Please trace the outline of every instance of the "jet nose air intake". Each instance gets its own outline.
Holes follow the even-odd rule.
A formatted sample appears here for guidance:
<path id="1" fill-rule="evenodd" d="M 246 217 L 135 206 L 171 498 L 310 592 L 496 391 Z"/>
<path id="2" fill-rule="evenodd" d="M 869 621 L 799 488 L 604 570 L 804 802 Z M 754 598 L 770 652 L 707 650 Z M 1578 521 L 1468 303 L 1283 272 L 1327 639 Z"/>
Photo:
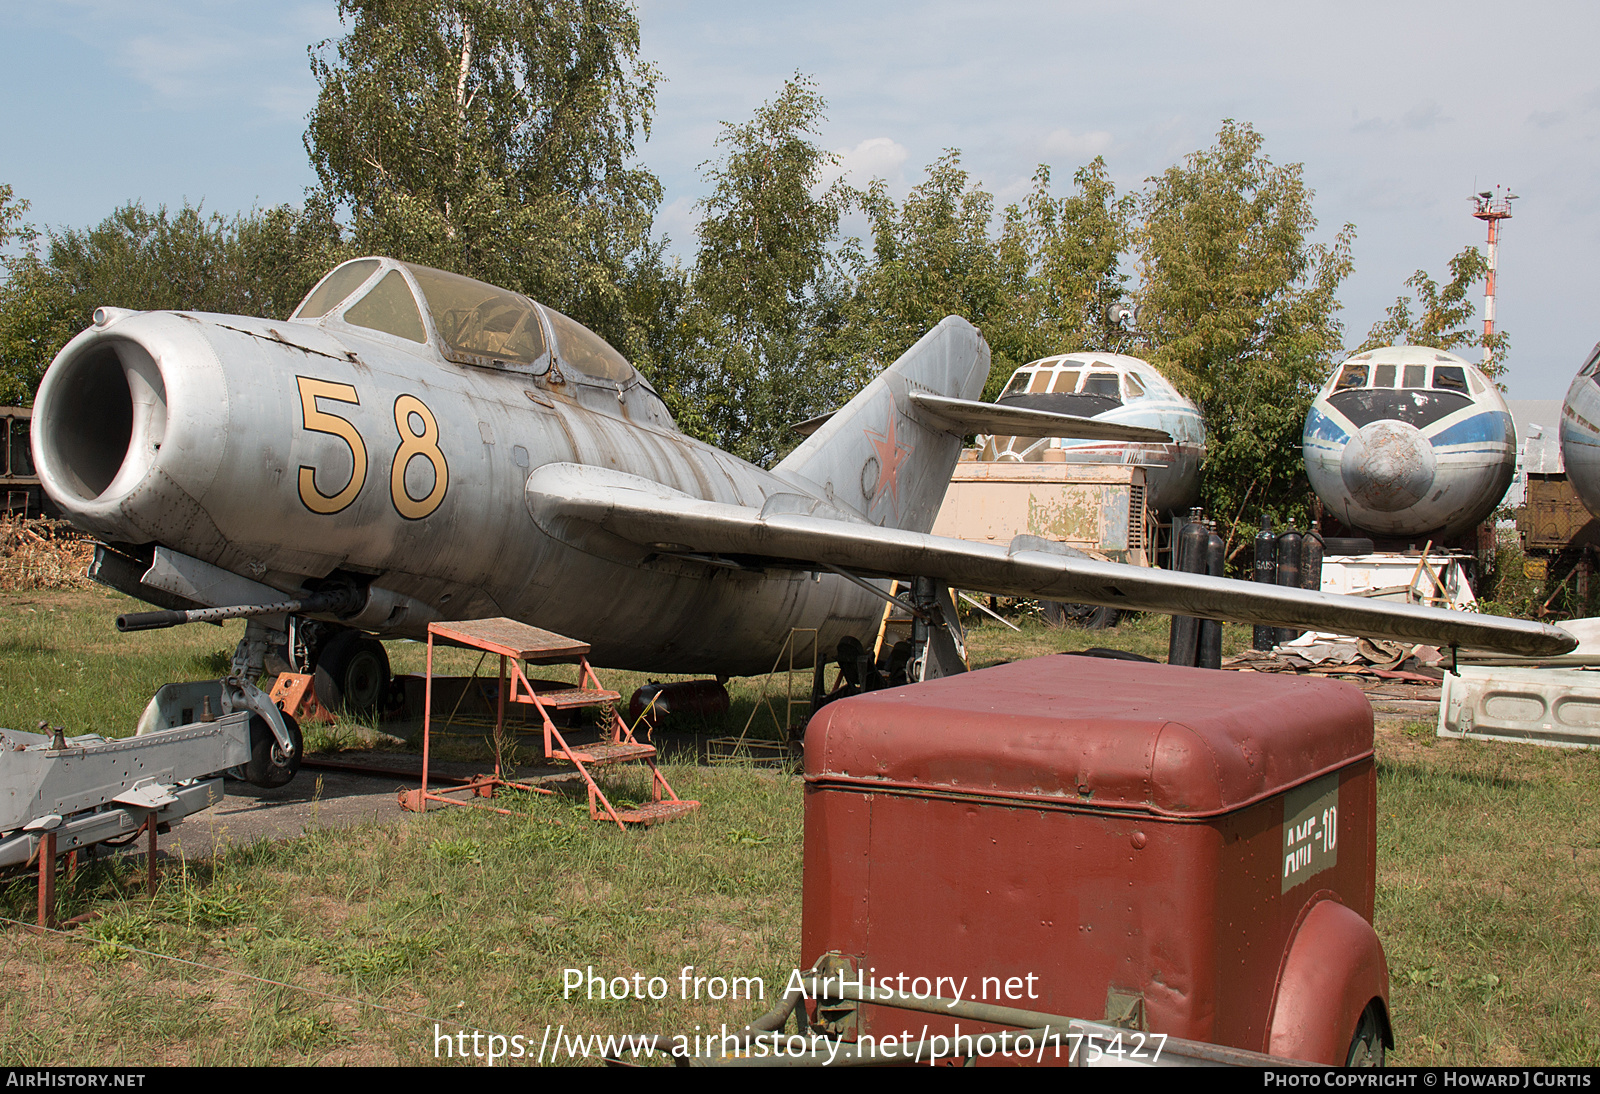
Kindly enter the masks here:
<path id="1" fill-rule="evenodd" d="M 52 496 L 67 510 L 97 502 L 113 502 L 136 487 L 154 464 L 164 438 L 167 421 L 167 393 L 161 370 L 146 347 L 122 337 L 93 341 L 58 360 L 40 390 L 35 409 L 35 437 L 40 438 L 39 472 Z"/>

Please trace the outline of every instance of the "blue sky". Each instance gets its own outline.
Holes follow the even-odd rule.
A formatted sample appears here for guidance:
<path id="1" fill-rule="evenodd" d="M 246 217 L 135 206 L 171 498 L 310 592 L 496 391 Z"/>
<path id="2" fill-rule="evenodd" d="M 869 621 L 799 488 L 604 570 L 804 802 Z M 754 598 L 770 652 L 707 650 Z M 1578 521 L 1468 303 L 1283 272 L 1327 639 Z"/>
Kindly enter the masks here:
<path id="1" fill-rule="evenodd" d="M 813 76 L 829 105 L 821 140 L 859 183 L 877 174 L 903 195 L 945 148 L 960 148 L 965 168 L 1003 203 L 1024 197 L 1037 164 L 1050 164 L 1059 190 L 1086 160 L 1102 154 L 1120 188 L 1129 189 L 1212 141 L 1223 117 L 1253 123 L 1276 162 L 1303 162 L 1323 238 L 1354 222 L 1356 271 L 1341 291 L 1347 343 L 1356 344 L 1419 266 L 1441 278 L 1449 256 L 1484 237 L 1467 197 L 1501 183 L 1521 194 L 1503 234 L 1498 313 L 1512 340 L 1510 395 L 1558 399 L 1600 332 L 1591 308 L 1600 242 L 1600 77 L 1588 54 L 1600 36 L 1600 7 L 1569 2 L 1513 7 L 1480 3 L 1002 3 L 732 3 L 715 0 L 641 0 L 642 52 L 663 74 L 651 139 L 639 152 L 667 189 L 657 228 L 690 252 L 701 170 L 723 121 L 742 121 L 797 71 Z M 28 219 L 46 226 L 88 226 L 128 199 L 175 206 L 187 199 L 223 212 L 298 200 L 313 178 L 300 138 L 316 92 L 306 47 L 341 33 L 336 3 L 155 0 L 3 1 L 10 59 L 0 72 L 0 179 L 33 204 Z"/>

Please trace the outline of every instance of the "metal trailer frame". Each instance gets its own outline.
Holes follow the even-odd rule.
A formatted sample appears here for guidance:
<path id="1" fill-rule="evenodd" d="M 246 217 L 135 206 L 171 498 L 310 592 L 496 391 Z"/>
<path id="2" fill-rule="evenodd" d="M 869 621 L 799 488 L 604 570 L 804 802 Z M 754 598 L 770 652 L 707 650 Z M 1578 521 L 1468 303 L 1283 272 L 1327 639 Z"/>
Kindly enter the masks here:
<path id="1" fill-rule="evenodd" d="M 221 772 L 249 763 L 251 710 L 238 710 L 209 721 L 177 725 L 115 740 L 93 733 L 68 738 L 58 729 L 49 734 L 0 729 L 0 867 L 37 865 L 39 882 L 38 921 L 44 928 L 55 925 L 55 875 L 57 855 L 69 854 L 69 870 L 75 868 L 77 851 L 119 839 L 125 844 L 146 835 L 148 890 L 154 894 L 156 833 L 223 799 Z M 169 712 L 154 698 L 141 725 L 158 723 Z"/>

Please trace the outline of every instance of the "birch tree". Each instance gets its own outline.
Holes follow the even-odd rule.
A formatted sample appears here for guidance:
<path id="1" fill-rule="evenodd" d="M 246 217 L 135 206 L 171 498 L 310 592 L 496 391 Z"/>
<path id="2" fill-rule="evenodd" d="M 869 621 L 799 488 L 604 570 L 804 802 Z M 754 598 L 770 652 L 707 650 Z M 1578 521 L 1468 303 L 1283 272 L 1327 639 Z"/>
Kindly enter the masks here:
<path id="1" fill-rule="evenodd" d="M 418 261 L 522 291 L 587 322 L 626 351 L 637 338 L 629 297 L 630 267 L 660 257 L 650 243 L 651 220 L 662 190 L 653 175 L 634 162 L 635 143 L 648 135 L 658 73 L 639 58 L 639 28 L 630 6 L 610 0 L 340 0 L 340 12 L 349 29 L 343 38 L 311 49 L 312 70 L 322 88 L 304 140 L 323 189 L 353 216 L 357 249 Z"/>

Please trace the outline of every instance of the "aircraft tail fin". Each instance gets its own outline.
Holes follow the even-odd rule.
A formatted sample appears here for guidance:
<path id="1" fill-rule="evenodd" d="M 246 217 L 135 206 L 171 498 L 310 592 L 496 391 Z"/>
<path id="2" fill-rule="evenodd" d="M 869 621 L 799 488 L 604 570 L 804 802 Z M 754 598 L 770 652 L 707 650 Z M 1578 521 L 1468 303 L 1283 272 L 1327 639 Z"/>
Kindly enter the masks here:
<path id="1" fill-rule="evenodd" d="M 839 505 L 864 514 L 872 524 L 920 532 L 930 531 L 961 450 L 961 437 L 936 418 L 919 412 L 911 396 L 927 393 L 951 399 L 977 399 L 989 375 L 990 350 L 980 331 L 965 320 L 951 315 L 931 330 L 772 469 L 774 473 L 820 493 Z"/>

